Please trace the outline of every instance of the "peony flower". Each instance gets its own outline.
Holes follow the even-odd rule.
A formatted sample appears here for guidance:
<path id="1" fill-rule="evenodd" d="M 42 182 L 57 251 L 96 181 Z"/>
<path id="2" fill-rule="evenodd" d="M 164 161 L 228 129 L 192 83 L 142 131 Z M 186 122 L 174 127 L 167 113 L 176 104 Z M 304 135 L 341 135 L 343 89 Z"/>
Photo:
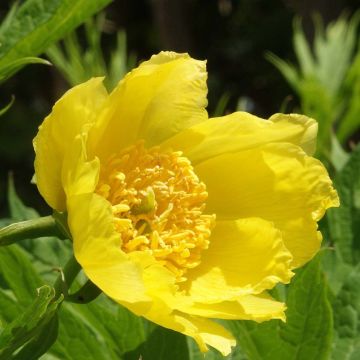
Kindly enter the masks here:
<path id="1" fill-rule="evenodd" d="M 212 319 L 245 319 L 259 322 L 271 319 L 285 319 L 285 304 L 275 300 L 266 292 L 278 283 L 288 283 L 293 275 L 292 270 L 308 262 L 319 250 L 321 239 L 317 224 L 327 208 L 339 205 L 338 198 L 324 166 L 313 157 L 318 123 L 306 116 L 277 114 L 266 121 L 243 111 L 209 120 L 206 110 L 207 78 L 205 62 L 192 59 L 186 54 L 161 52 L 129 73 L 109 95 L 105 89 L 100 78 L 94 78 L 68 91 L 55 105 L 50 115 L 44 120 L 34 141 L 36 155 L 35 166 L 37 185 L 42 196 L 53 209 L 67 213 L 76 258 L 89 278 L 107 295 L 136 314 L 163 326 L 193 337 L 203 352 L 209 344 L 225 355 L 229 353 L 235 342 L 231 334 Z"/>

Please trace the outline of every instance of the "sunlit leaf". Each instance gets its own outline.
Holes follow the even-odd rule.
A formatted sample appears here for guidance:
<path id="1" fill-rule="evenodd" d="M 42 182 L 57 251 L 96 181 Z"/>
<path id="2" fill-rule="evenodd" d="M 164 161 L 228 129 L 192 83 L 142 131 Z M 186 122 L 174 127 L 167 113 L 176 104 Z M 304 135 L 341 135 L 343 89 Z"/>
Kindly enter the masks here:
<path id="1" fill-rule="evenodd" d="M 357 360 L 360 356 L 360 269 L 358 266 L 353 272 L 349 273 L 346 281 L 334 302 L 334 314 L 335 336 L 333 349 L 331 359 L 336 360 L 340 359 Z"/>
<path id="2" fill-rule="evenodd" d="M 315 68 L 315 60 L 311 51 L 311 49 L 308 43 L 302 28 L 300 19 L 296 18 L 294 22 L 294 28 L 293 39 L 294 49 L 298 60 L 302 75 L 305 77 L 314 74 Z"/>
<path id="3" fill-rule="evenodd" d="M 36 293 L 36 289 L 44 284 L 41 279 L 33 267 L 29 259 L 24 252 L 18 245 L 15 244 L 10 246 L 0 248 L 0 271 L 3 282 L 3 288 L 8 289 L 12 291 L 16 299 L 21 305 L 26 306 L 31 302 Z"/>
<path id="4" fill-rule="evenodd" d="M 140 357 L 144 359 L 150 359 L 165 360 L 169 359 L 176 360 L 189 360 L 189 352 L 186 337 L 179 333 L 161 327 L 151 323 L 148 323 L 147 334 L 147 339 L 141 346 L 132 353 L 125 355 L 126 360 L 138 359 Z"/>
<path id="5" fill-rule="evenodd" d="M 50 1 L 44 0 L 27 0 L 25 3 L 17 8 L 14 7 L 10 15 L 5 19 L 5 23 L 0 28 L 0 81 L 8 77 L 17 71 L 25 64 L 32 61 L 42 62 L 45 60 L 34 58 L 40 54 L 51 44 L 59 39 L 79 25 L 87 18 L 98 11 L 112 0 L 54 0 Z"/>
<path id="6" fill-rule="evenodd" d="M 343 261 L 350 264 L 356 264 L 360 259 L 360 145 L 353 152 L 351 158 L 340 173 L 338 173 L 334 180 L 340 199 L 341 206 L 337 209 L 332 209 L 328 212 L 329 224 L 329 234 L 332 241 L 338 249 Z"/>
<path id="7" fill-rule="evenodd" d="M 357 56 L 351 67 L 350 67 L 346 83 L 345 82 L 346 89 L 346 93 L 344 94 L 348 99 L 348 105 L 344 114 L 339 124 L 339 127 L 337 131 L 337 135 L 340 141 L 342 142 L 346 141 L 348 137 L 358 129 L 360 125 L 360 61 L 360 50 L 359 48 Z"/>
<path id="8" fill-rule="evenodd" d="M 91 19 L 86 22 L 84 27 L 85 29 L 86 42 L 84 47 L 81 38 L 77 32 L 73 32 L 66 36 L 61 43 L 54 44 L 47 49 L 46 54 L 70 85 L 74 86 L 86 81 L 91 77 L 104 76 L 104 84 L 110 92 L 123 77 L 135 64 L 135 60 L 133 56 L 128 57 L 125 31 L 117 31 L 117 45 L 108 58 L 104 53 L 101 44 L 103 32 L 107 21 L 104 14 L 100 14 L 95 18 Z"/>
<path id="9" fill-rule="evenodd" d="M 40 358 L 43 354 L 47 352 L 52 345 L 56 341 L 58 334 L 58 325 L 59 327 L 58 316 L 56 312 L 46 324 L 42 326 L 39 332 L 36 337 L 31 340 L 18 352 L 12 357 L 12 360 L 36 360 Z"/>
<path id="10" fill-rule="evenodd" d="M 47 325 L 54 315 L 58 305 L 63 300 L 60 298 L 55 301 L 55 293 L 54 289 L 48 286 L 44 286 L 40 288 L 39 287 L 37 296 L 33 303 L 28 307 L 24 313 L 20 315 L 3 329 L 0 335 L 0 360 L 8 360 L 15 351 L 32 339 L 40 335 L 43 327 Z"/>

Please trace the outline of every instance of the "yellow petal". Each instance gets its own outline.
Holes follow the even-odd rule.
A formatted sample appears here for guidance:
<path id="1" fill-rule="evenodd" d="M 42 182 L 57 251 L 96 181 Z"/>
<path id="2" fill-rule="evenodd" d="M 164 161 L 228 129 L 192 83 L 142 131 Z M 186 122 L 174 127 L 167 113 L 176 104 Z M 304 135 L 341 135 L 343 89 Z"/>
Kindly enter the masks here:
<path id="1" fill-rule="evenodd" d="M 194 317 L 183 314 L 183 316 L 177 316 L 176 320 L 184 326 L 184 330 L 183 333 L 189 336 L 193 337 L 199 346 L 201 351 L 208 351 L 206 345 L 209 345 L 216 349 L 224 356 L 226 356 L 231 353 L 231 348 L 235 346 L 236 342 L 232 335 L 220 325 L 210 320 L 198 317 Z M 206 344 L 204 347 L 204 343 Z"/>
<path id="2" fill-rule="evenodd" d="M 85 131 L 77 135 L 74 139 L 72 143 L 68 144 L 68 148 L 63 160 L 62 172 L 61 173 L 62 185 L 66 195 L 68 197 L 75 195 L 88 194 L 94 192 L 97 184 L 100 170 L 100 164 L 98 158 L 95 158 L 91 160 L 87 158 L 87 143 L 88 133 Z"/>
<path id="3" fill-rule="evenodd" d="M 162 52 L 142 64 L 136 69 L 130 72 L 119 84 L 110 95 L 108 104 L 109 108 L 108 112 L 92 133 L 92 141 L 100 158 L 105 158 L 110 154 L 118 152 L 121 148 L 126 147 L 134 143 L 139 139 L 144 139 L 149 146 L 156 144 L 186 128 L 207 119 L 207 113 L 205 109 L 207 102 L 206 96 L 207 92 L 206 82 L 207 76 L 205 62 L 192 59 L 186 54 L 178 54 L 171 52 Z"/>
<path id="4" fill-rule="evenodd" d="M 259 322 L 265 321 L 273 319 L 279 319 L 285 322 L 286 318 L 285 313 L 286 305 L 273 299 L 272 297 L 265 292 L 256 296 L 252 295 L 245 296 L 239 299 L 239 302 L 243 308 L 248 317 L 248 320 L 253 320 Z"/>
<path id="5" fill-rule="evenodd" d="M 201 263 L 198 267 L 187 272 L 188 281 L 185 285 L 188 294 L 194 302 L 211 303 L 224 301 L 235 300 L 241 295 L 259 293 L 275 286 L 278 282 L 287 283 L 293 275 L 290 268 L 292 257 L 288 250 L 284 246 L 280 232 L 270 223 L 264 220 L 256 218 L 250 218 L 233 221 L 219 221 L 212 232 L 209 249 L 203 252 Z"/>
<path id="6" fill-rule="evenodd" d="M 159 325 L 173 330 L 194 338 L 202 352 L 208 351 L 207 345 L 209 345 L 220 351 L 225 356 L 231 352 L 231 347 L 235 346 L 236 343 L 232 335 L 220 325 L 210 320 L 186 314 L 179 311 L 174 311 L 159 299 L 160 300 L 154 302 L 148 312 L 141 314 L 147 319 Z M 132 304 L 128 304 L 127 308 L 136 313 L 136 309 L 134 309 Z"/>
<path id="7" fill-rule="evenodd" d="M 35 161 L 35 169 L 37 185 L 40 193 L 51 207 L 59 211 L 65 210 L 65 195 L 61 183 L 61 172 L 64 157 L 69 145 L 85 124 L 93 123 L 97 117 L 107 96 L 106 91 L 102 84 L 102 78 L 94 78 L 86 82 L 73 88 L 64 94 L 63 96 L 54 106 L 51 114 L 47 117 L 39 128 L 39 131 L 33 142 L 36 154 Z"/>
<path id="8" fill-rule="evenodd" d="M 151 303 L 146 304 L 140 303 L 129 303 L 113 298 L 136 314 L 154 322 L 159 325 L 179 332 L 189 336 L 193 337 L 203 352 L 208 350 L 207 345 L 214 347 L 224 355 L 230 354 L 232 346 L 235 346 L 235 341 L 230 333 L 229 333 L 221 326 L 211 321 L 194 316 L 189 315 L 176 309 L 190 309 L 190 306 L 185 306 L 185 304 L 190 304 L 193 300 L 176 292 L 177 288 L 174 275 L 162 266 L 158 265 L 154 259 L 144 252 L 135 252 L 129 254 L 131 259 L 143 268 L 143 278 L 147 293 L 152 299 Z"/>
<path id="9" fill-rule="evenodd" d="M 190 306 L 184 307 L 183 310 L 190 314 L 210 318 L 233 320 L 239 319 L 240 320 L 251 320 L 259 322 L 275 319 L 279 319 L 285 321 L 285 313 L 286 305 L 273 299 L 268 295 L 264 293 L 263 294 L 253 295 L 245 295 L 241 296 L 236 300 L 212 304 L 199 303 L 195 303 Z"/>
<path id="10" fill-rule="evenodd" d="M 339 201 L 326 170 L 320 161 L 308 156 L 298 147 L 291 144 L 283 144 L 279 143 L 231 154 L 225 154 L 208 160 L 195 167 L 196 172 L 202 181 L 206 184 L 209 195 L 206 209 L 210 213 L 216 213 L 218 219 L 232 219 L 242 217 L 260 217 L 274 223 L 277 228 L 281 230 L 285 245 L 290 251 L 294 258 L 292 266 L 297 268 L 313 257 L 319 248 L 321 240 L 316 223 L 323 215 L 326 209 L 330 207 L 338 206 Z"/>
<path id="11" fill-rule="evenodd" d="M 143 306 L 143 304 L 152 300 L 146 294 L 146 290 L 142 278 L 142 268 L 130 260 L 120 249 L 120 238 L 114 230 L 111 209 L 106 200 L 95 194 L 83 194 L 70 197 L 67 202 L 68 208 L 68 223 L 73 237 L 75 257 L 82 267 L 84 271 L 91 281 L 99 287 L 103 292 L 119 301 L 130 302 L 134 303 L 139 302 L 139 306 Z"/>
<path id="12" fill-rule="evenodd" d="M 119 301 L 123 301 L 139 303 L 139 307 L 142 307 L 152 300 L 146 293 L 143 278 L 143 268 L 129 258 L 120 248 L 120 237 L 114 228 L 111 204 L 106 200 L 94 192 L 99 172 L 99 163 L 97 159 L 87 162 L 86 147 L 86 141 L 87 133 L 77 136 L 69 148 L 64 160 L 63 173 L 63 183 L 67 198 L 68 223 L 73 238 L 74 254 L 87 276 L 105 293 Z"/>
<path id="13" fill-rule="evenodd" d="M 288 132 L 287 138 L 283 138 L 282 142 L 289 142 L 296 145 L 300 146 L 308 155 L 314 155 L 316 148 L 316 140 L 318 129 L 318 125 L 315 120 L 304 115 L 296 114 L 284 114 L 278 113 L 271 116 L 268 120 L 278 125 L 277 131 L 282 132 Z M 292 131 L 289 131 L 291 127 Z"/>
<path id="14" fill-rule="evenodd" d="M 185 130 L 166 141 L 161 145 L 165 148 L 171 148 L 175 150 L 182 150 L 187 157 L 191 160 L 193 164 L 197 164 L 205 160 L 222 154 L 235 152 L 255 148 L 269 143 L 282 142 L 289 142 L 300 146 L 311 154 L 314 152 L 315 148 L 317 129 L 317 124 L 315 120 L 302 115 L 292 114 L 288 115 L 282 114 L 277 114 L 273 116 L 268 120 L 264 120 L 248 113 L 242 112 L 237 112 L 226 116 L 217 118 L 213 118 Z"/>

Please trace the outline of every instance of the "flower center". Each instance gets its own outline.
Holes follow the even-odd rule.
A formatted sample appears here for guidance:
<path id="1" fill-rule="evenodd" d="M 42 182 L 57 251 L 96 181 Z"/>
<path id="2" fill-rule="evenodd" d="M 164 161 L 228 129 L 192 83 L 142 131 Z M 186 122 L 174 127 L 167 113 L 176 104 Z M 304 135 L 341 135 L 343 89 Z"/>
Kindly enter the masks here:
<path id="1" fill-rule="evenodd" d="M 203 214 L 207 197 L 206 187 L 195 174 L 189 160 L 182 156 L 182 152 L 163 152 L 157 147 L 146 149 L 142 141 L 124 150 L 120 153 L 112 156 L 101 167 L 100 177 L 96 192 L 108 200 L 112 205 L 115 227 L 121 238 L 121 247 L 124 252 L 141 251 L 148 251 L 163 265 L 175 274 L 178 282 L 186 280 L 185 274 L 187 270 L 196 267 L 200 263 L 202 251 L 208 248 L 210 233 L 215 221 L 215 215 L 209 215 Z"/>

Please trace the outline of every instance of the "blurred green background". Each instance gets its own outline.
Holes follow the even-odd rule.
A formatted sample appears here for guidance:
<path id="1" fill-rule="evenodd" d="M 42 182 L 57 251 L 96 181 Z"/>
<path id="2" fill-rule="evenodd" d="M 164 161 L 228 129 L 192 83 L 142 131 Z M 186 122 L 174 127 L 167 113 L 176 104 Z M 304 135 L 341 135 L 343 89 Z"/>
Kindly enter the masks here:
<path id="1" fill-rule="evenodd" d="M 137 0 L 116 0 L 105 9 L 103 17 L 88 24 L 89 29 L 80 28 L 75 40 L 79 42 L 76 46 L 86 48 L 89 42 L 86 31 L 92 33 L 91 28 L 101 28 L 101 46 L 107 63 L 118 43 L 123 49 L 118 54 L 124 63 L 122 68 L 115 69 L 118 77 L 128 68 L 162 50 L 171 50 L 190 53 L 195 58 L 208 60 L 209 111 L 210 115 L 229 112 L 240 108 L 265 118 L 278 111 L 291 112 L 301 109 L 301 100 L 273 64 L 264 57 L 269 52 L 295 63 L 297 58 L 293 47 L 293 21 L 296 16 L 301 17 L 306 40 L 311 44 L 314 38 L 313 14 L 320 14 L 325 25 L 345 14 L 350 18 L 360 5 L 357 0 L 237 0 Z M 16 188 L 24 202 L 45 214 L 50 212 L 34 186 L 30 183 L 33 173 L 33 159 L 32 139 L 44 117 L 50 112 L 53 104 L 69 87 L 71 82 L 75 83 L 86 78 L 86 71 L 78 78 L 67 79 L 58 67 L 37 64 L 27 66 L 1 85 L 0 108 L 4 107 L 15 95 L 15 103 L 6 114 L 0 117 L 0 216 L 7 216 L 6 193 L 8 172 L 13 172 Z M 4 17 L 14 2 L 2 1 L 0 5 L 0 20 Z M 61 61 L 58 48 L 47 54 Z M 101 63 L 96 69 L 96 63 L 93 67 L 95 75 L 101 75 Z M 353 140 L 346 139 L 345 147 Z M 74 64 L 73 70 L 82 64 Z M 67 46 L 71 48 L 71 38 Z M 356 140 L 356 134 L 351 136 Z"/>

